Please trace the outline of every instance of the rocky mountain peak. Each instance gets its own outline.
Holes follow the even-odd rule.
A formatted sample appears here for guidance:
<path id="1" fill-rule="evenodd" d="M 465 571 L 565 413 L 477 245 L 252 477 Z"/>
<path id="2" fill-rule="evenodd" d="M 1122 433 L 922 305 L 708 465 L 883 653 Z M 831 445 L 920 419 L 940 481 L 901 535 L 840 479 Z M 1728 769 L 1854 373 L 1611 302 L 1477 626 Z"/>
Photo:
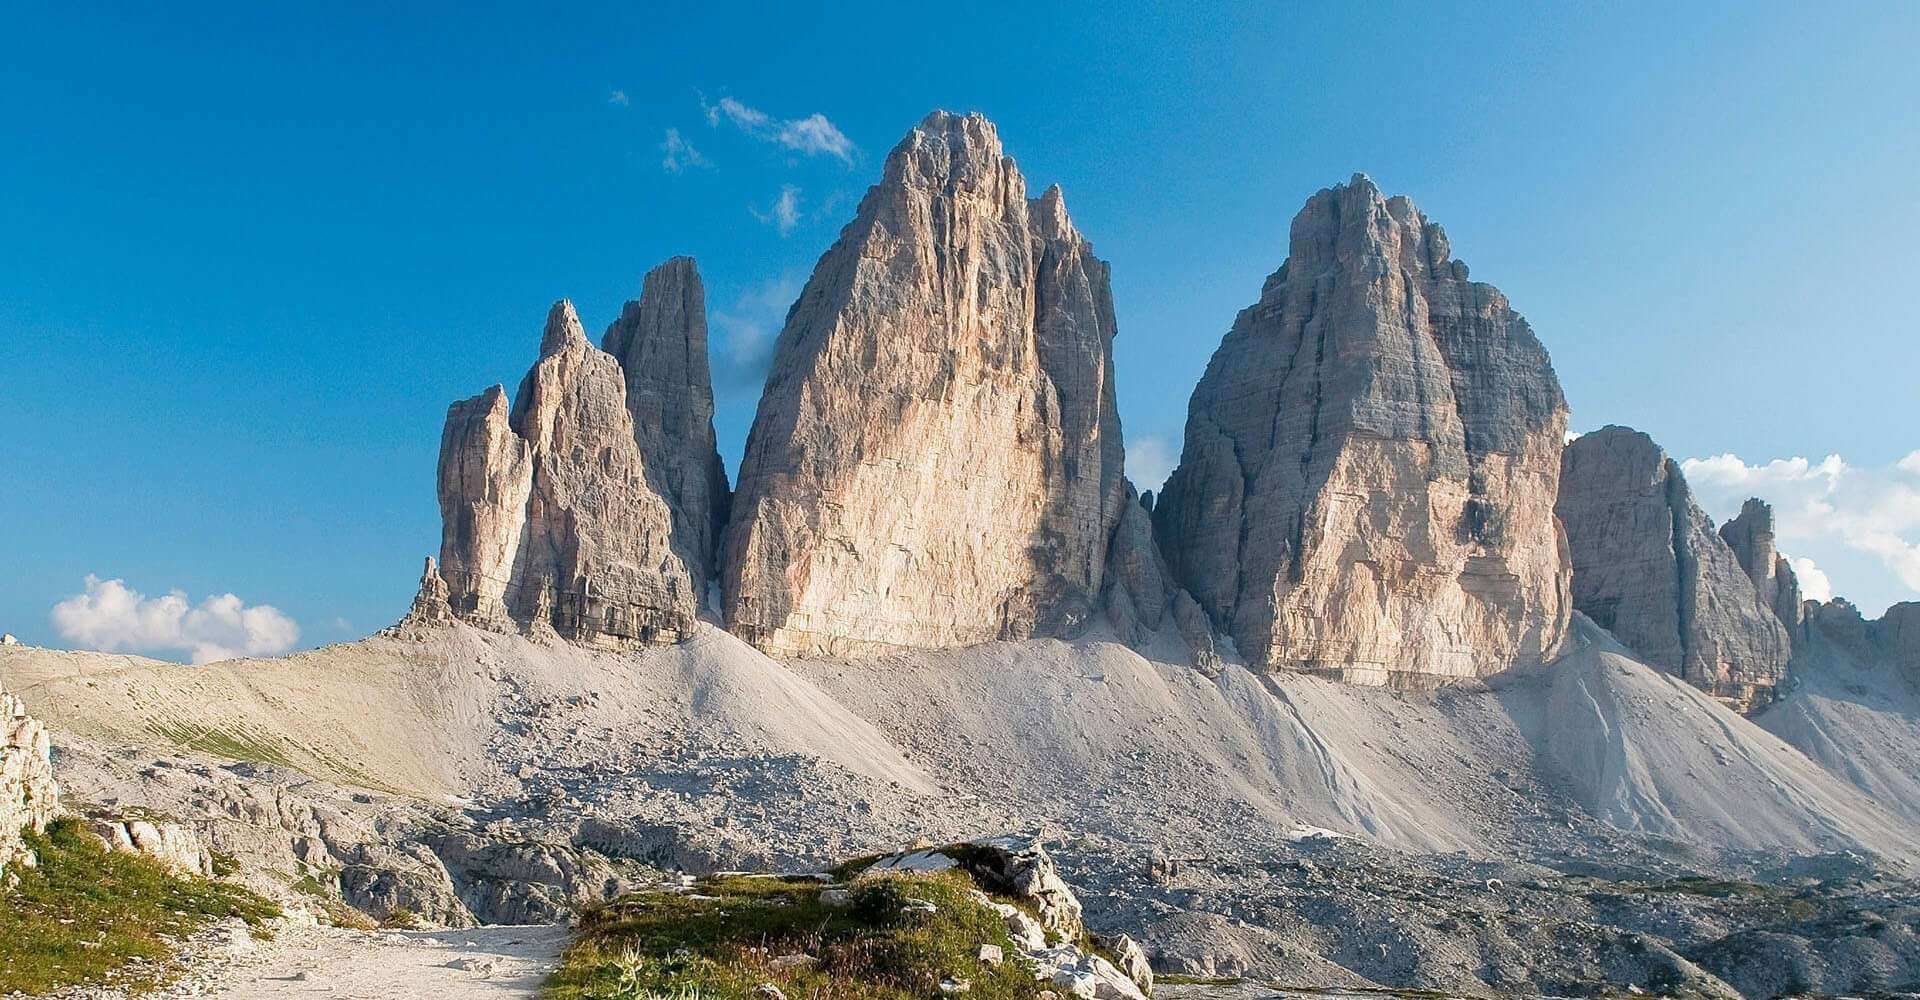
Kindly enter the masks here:
<path id="1" fill-rule="evenodd" d="M 1790 636 L 1743 567 L 1741 561 L 1696 502 L 1679 466 L 1648 435 L 1630 428 L 1610 426 L 1574 439 L 1565 449 L 1557 511 L 1565 528 L 1572 560 L 1574 605 L 1645 660 L 1746 711 L 1765 705 L 1784 674 L 1791 651 Z M 1745 526 L 1759 529 L 1760 510 Z"/>
<path id="2" fill-rule="evenodd" d="M 625 399 L 641 451 L 646 456 L 650 488 L 667 500 L 673 511 L 673 549 L 701 584 L 716 576 L 716 547 L 726 519 L 730 494 L 724 467 L 716 447 L 704 286 L 694 259 L 682 256 L 668 260 L 645 274 L 640 299 L 628 302 L 603 338 L 604 350 L 618 361 L 625 378 Z"/>
<path id="3" fill-rule="evenodd" d="M 1405 198 L 1387 198 L 1365 174 L 1311 196 L 1291 223 L 1287 261 L 1264 283 L 1259 302 L 1239 313 L 1191 400 L 1181 463 L 1154 504 L 1153 519 L 1176 578 L 1251 662 L 1262 667 L 1327 672 L 1355 680 L 1402 683 L 1489 673 L 1553 656 L 1567 624 L 1566 572 L 1552 510 L 1567 410 L 1546 352 L 1496 288 L 1467 280 L 1442 234 Z"/>
<path id="4" fill-rule="evenodd" d="M 1720 527 L 1719 534 L 1734 553 L 1741 566 L 1753 583 L 1762 602 L 1770 608 L 1788 630 L 1790 636 L 1797 636 L 1803 620 L 1802 598 L 1796 576 L 1788 560 L 1777 551 L 1773 508 L 1759 498 L 1750 498 L 1745 502 L 1739 515 Z"/>
<path id="5" fill-rule="evenodd" d="M 723 568 L 727 623 L 762 649 L 782 655 L 843 655 L 1075 632 L 1088 620 L 1102 590 L 1110 537 L 1128 499 L 1112 385 L 1111 340 L 1116 332 L 1107 268 L 1073 229 L 1057 193 L 1030 210 L 1024 179 L 985 117 L 934 112 L 906 135 L 836 244 L 822 257 L 785 324 L 743 460 Z"/>
<path id="6" fill-rule="evenodd" d="M 713 447 L 703 308 L 696 275 L 690 261 L 659 268 L 606 337 L 622 358 L 592 346 L 570 301 L 556 301 L 545 318 L 538 359 L 509 406 L 501 386 L 450 407 L 442 442 L 439 490 L 444 525 L 439 567 L 425 572 L 415 617 L 431 617 L 443 601 L 452 615 L 489 629 L 518 630 L 609 648 L 676 640 L 693 632 L 709 563 L 717 503 L 724 503 L 725 483 Z"/>

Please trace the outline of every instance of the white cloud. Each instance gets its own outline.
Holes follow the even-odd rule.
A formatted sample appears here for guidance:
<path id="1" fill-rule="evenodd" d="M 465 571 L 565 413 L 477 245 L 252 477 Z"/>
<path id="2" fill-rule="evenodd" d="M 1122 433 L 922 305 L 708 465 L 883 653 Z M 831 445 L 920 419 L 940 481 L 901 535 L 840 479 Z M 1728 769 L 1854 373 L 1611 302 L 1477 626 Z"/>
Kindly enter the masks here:
<path id="1" fill-rule="evenodd" d="M 610 92 L 608 99 L 608 103 L 616 106 L 625 107 L 630 105 L 630 100 L 628 95 L 623 90 L 615 89 Z"/>
<path id="2" fill-rule="evenodd" d="M 1177 464 L 1178 457 L 1167 438 L 1159 435 L 1142 435 L 1134 438 L 1126 445 L 1125 468 L 1129 479 L 1142 491 L 1159 491 Z"/>
<path id="3" fill-rule="evenodd" d="M 716 127 L 725 121 L 750 136 L 808 156 L 829 155 L 851 164 L 858 150 L 848 137 L 824 115 L 817 112 L 801 118 L 777 120 L 765 112 L 747 105 L 731 97 L 722 97 L 716 104 L 707 104 L 702 98 L 702 105 L 709 124 Z"/>
<path id="4" fill-rule="evenodd" d="M 1831 581 L 1825 572 L 1819 568 L 1812 559 L 1803 557 L 1791 557 L 1789 561 L 1799 584 L 1802 600 L 1808 599 L 1824 603 L 1833 599 L 1834 593 Z"/>
<path id="5" fill-rule="evenodd" d="M 787 312 L 799 295 L 803 284 L 797 274 L 790 273 L 763 282 L 743 293 L 728 308 L 712 310 L 709 320 L 719 333 L 720 354 L 716 359 L 716 381 L 722 390 L 732 387 L 758 389 L 763 380 L 776 338 Z"/>
<path id="6" fill-rule="evenodd" d="M 1751 465 L 1732 453 L 1683 461 L 1683 471 L 1703 505 L 1719 519 L 1732 516 L 1747 497 L 1758 496 L 1774 505 L 1780 548 L 1831 569 L 1846 564 L 1882 579 L 1843 578 L 1840 590 L 1870 612 L 1894 601 L 1920 599 L 1920 452 L 1885 467 L 1858 467 L 1833 454 L 1816 463 L 1800 456 Z"/>
<path id="7" fill-rule="evenodd" d="M 807 155 L 831 155 L 851 164 L 854 147 L 851 141 L 822 114 L 816 113 L 807 117 L 782 123 L 776 137 L 779 144 Z"/>
<path id="8" fill-rule="evenodd" d="M 801 195 L 799 187 L 786 183 L 769 209 L 764 212 L 750 206 L 750 211 L 759 220 L 776 226 L 781 236 L 788 236 L 796 227 L 800 219 L 800 209 Z"/>
<path id="9" fill-rule="evenodd" d="M 667 128 L 661 147 L 663 155 L 662 168 L 671 173 L 678 173 L 690 168 L 711 166 L 710 161 L 687 140 L 682 135 L 677 128 Z"/>
<path id="10" fill-rule="evenodd" d="M 63 639 L 80 647 L 108 651 L 167 652 L 186 653 L 195 664 L 242 656 L 271 656 L 290 650 L 299 639 L 299 628 L 291 618 L 270 605 L 247 605 L 233 593 L 211 596 L 193 606 L 179 589 L 151 599 L 117 579 L 104 580 L 89 574 L 84 591 L 57 603 L 49 614 L 52 625 Z"/>

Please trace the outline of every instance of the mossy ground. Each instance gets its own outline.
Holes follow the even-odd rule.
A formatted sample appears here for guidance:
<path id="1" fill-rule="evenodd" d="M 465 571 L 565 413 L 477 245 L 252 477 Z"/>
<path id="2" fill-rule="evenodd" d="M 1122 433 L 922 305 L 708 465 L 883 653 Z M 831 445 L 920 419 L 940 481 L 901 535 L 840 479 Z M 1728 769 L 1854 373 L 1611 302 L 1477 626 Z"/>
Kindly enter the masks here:
<path id="1" fill-rule="evenodd" d="M 1034 1000 L 1044 988 L 1011 944 L 1002 916 L 976 898 L 972 881 L 957 871 L 869 876 L 850 884 L 850 904 L 831 907 L 820 902 L 824 884 L 814 879 L 721 877 L 699 882 L 687 893 L 658 892 L 627 897 L 587 911 L 548 988 L 550 1000 L 722 1000 L 751 997 L 759 984 L 773 983 L 791 1000 L 899 1000 L 942 997 L 941 982 L 966 980 L 968 1000 Z M 775 970 L 774 960 L 797 953 L 814 956 L 818 965 Z M 1006 956 L 999 966 L 980 961 L 980 945 L 998 945 Z M 933 904 L 932 913 L 913 901 Z"/>
<path id="2" fill-rule="evenodd" d="M 213 921 L 237 916 L 253 927 L 279 914 L 277 906 L 240 886 L 174 874 L 148 858 L 111 852 L 75 820 L 61 819 L 44 833 L 26 838 L 39 859 L 36 868 L 8 869 L 19 876 L 18 886 L 0 893 L 0 993 L 40 993 L 65 986 L 107 984 L 134 991 L 159 984 L 174 942 Z"/>

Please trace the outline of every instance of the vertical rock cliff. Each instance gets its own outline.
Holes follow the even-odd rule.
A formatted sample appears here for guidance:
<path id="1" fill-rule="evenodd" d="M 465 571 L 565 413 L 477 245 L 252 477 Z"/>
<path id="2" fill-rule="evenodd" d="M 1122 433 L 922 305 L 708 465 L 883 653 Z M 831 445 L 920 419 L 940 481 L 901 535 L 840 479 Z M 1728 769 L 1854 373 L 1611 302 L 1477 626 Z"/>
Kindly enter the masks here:
<path id="1" fill-rule="evenodd" d="M 1574 605 L 1652 665 L 1675 674 L 1744 711 L 1764 705 L 1783 676 L 1792 650 L 1787 629 L 1763 600 L 1740 561 L 1693 498 L 1680 469 L 1645 433 L 1612 425 L 1574 440 L 1565 449 L 1558 506 L 1572 556 Z"/>
<path id="2" fill-rule="evenodd" d="M 1072 224 L 1057 187 L 1029 200 L 1024 179 L 985 117 L 934 112 L 899 142 L 851 222 L 818 264 L 783 328 L 741 466 L 723 558 L 725 616 L 729 629 L 775 655 L 865 655 L 902 647 L 936 647 L 1075 632 L 1091 617 L 1103 587 L 1109 539 L 1131 495 L 1122 477 L 1122 447 L 1113 394 L 1110 343 L 1116 331 L 1107 268 Z"/>
<path id="3" fill-rule="evenodd" d="M 1154 522 L 1176 579 L 1256 667 L 1324 672 L 1363 682 L 1411 684 L 1485 674 L 1554 655 L 1569 617 L 1565 557 L 1553 513 L 1567 410 L 1545 350 L 1497 289 L 1468 279 L 1466 265 L 1452 259 L 1446 235 L 1403 197 L 1387 198 L 1364 175 L 1314 195 L 1293 222 L 1288 259 L 1266 282 L 1258 302 L 1239 314 L 1191 398 L 1181 463 L 1154 505 Z"/>
<path id="4" fill-rule="evenodd" d="M 1754 585 L 1762 603 L 1769 607 L 1792 635 L 1798 635 L 1803 619 L 1802 599 L 1797 579 L 1789 561 L 1777 551 L 1774 517 L 1772 507 L 1756 497 L 1745 502 L 1739 515 L 1721 526 L 1719 533 L 1734 553 L 1740 565 Z"/>
<path id="5" fill-rule="evenodd" d="M 714 404 L 708 353 L 704 287 L 693 258 L 676 257 L 656 267 L 644 277 L 642 298 L 628 302 L 603 338 L 603 349 L 618 361 L 625 376 L 626 400 L 641 453 L 650 458 L 647 468 L 653 490 L 667 500 L 674 513 L 673 549 L 701 583 L 715 577 L 715 550 L 726 519 L 729 487 L 716 445 L 713 424 Z"/>
<path id="6" fill-rule="evenodd" d="M 710 415 L 701 436 L 699 400 L 711 400 L 710 385 L 667 386 L 672 378 L 698 379 L 706 366 L 685 364 L 686 344 L 678 344 L 682 365 L 672 368 L 676 339 L 693 336 L 689 323 L 670 318 L 688 296 L 663 279 L 660 309 L 650 313 L 644 298 L 608 339 L 647 371 L 634 373 L 589 342 L 570 303 L 557 302 L 548 315 L 539 357 L 509 408 L 500 386 L 451 407 L 443 436 L 439 477 L 443 532 L 439 573 L 452 614 L 491 629 L 523 628 L 591 645 L 618 648 L 638 643 L 675 641 L 693 632 L 702 587 L 700 538 L 710 537 L 712 511 L 676 507 L 691 495 L 713 498 L 706 478 L 676 494 L 676 470 L 704 478 L 713 447 Z M 422 586 L 421 606 L 435 608 L 440 599 L 431 565 Z M 647 397 L 638 406 L 629 401 L 628 385 L 638 383 Z"/>

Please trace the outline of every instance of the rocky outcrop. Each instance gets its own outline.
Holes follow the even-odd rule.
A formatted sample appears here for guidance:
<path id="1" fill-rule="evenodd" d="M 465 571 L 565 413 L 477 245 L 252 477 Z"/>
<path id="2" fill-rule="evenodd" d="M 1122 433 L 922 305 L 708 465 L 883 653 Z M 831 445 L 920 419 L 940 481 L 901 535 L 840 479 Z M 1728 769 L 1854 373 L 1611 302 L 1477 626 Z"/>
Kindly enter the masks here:
<path id="1" fill-rule="evenodd" d="M 1612 425 L 1574 440 L 1565 449 L 1557 511 L 1566 531 L 1573 565 L 1573 605 L 1651 665 L 1672 673 L 1744 711 L 1764 705 L 1783 676 L 1792 648 L 1787 630 L 1761 596 L 1734 553 L 1693 498 L 1678 465 L 1644 433 Z"/>
<path id="2" fill-rule="evenodd" d="M 783 328 L 741 466 L 723 562 L 724 612 L 729 630 L 779 656 L 848 656 L 1075 633 L 1087 623 L 1102 592 L 1110 538 L 1131 498 L 1122 476 L 1122 445 L 1114 401 L 1110 344 L 1115 328 L 1107 268 L 1072 224 L 1057 187 L 1029 200 L 1024 179 L 985 117 L 934 112 L 902 139 L 836 244 L 822 257 Z"/>
<path id="3" fill-rule="evenodd" d="M 40 722 L 27 714 L 24 704 L 11 694 L 0 689 L 0 872 L 15 865 L 31 865 L 36 861 L 22 840 L 23 831 L 40 832 L 60 813 L 59 788 L 53 777 L 48 733 Z"/>
<path id="4" fill-rule="evenodd" d="M 181 824 L 148 817 L 112 815 L 98 815 L 87 818 L 89 827 L 110 849 L 124 853 L 144 855 L 179 873 L 211 877 L 215 874 L 212 855 L 194 830 Z"/>
<path id="5" fill-rule="evenodd" d="M 603 349 L 620 363 L 626 382 L 626 400 L 641 453 L 648 457 L 647 470 L 652 488 L 673 508 L 673 549 L 698 582 L 715 578 L 715 549 L 726 520 L 729 489 L 713 426 L 714 403 L 708 353 L 704 287 L 693 258 L 676 256 L 645 275 L 641 299 L 628 302 L 603 338 Z"/>
<path id="6" fill-rule="evenodd" d="M 1739 515 L 1721 526 L 1719 532 L 1754 585 L 1761 601 L 1771 609 L 1792 636 L 1798 634 L 1803 620 L 1802 598 L 1796 575 L 1789 561 L 1777 551 L 1774 516 L 1771 506 L 1756 497 L 1745 502 Z"/>
<path id="7" fill-rule="evenodd" d="M 501 386 L 451 406 L 443 438 L 438 482 L 444 528 L 439 573 L 452 614 L 483 627 L 527 630 L 611 649 L 690 636 L 697 618 L 704 562 L 690 566 L 682 552 L 700 556 L 700 542 L 712 522 L 709 510 L 688 519 L 669 496 L 676 473 L 697 467 L 712 450 L 710 415 L 704 440 L 675 437 L 697 420 L 678 409 L 711 400 L 710 386 L 673 393 L 662 387 L 672 373 L 628 374 L 617 359 L 589 343 L 571 304 L 562 300 L 549 313 L 538 360 L 508 408 Z M 677 299 L 680 305 L 636 306 L 608 339 L 639 364 L 666 366 L 655 338 L 695 336 L 685 322 L 673 320 L 690 293 L 664 278 L 654 283 L 662 300 Z M 421 597 L 429 609 L 440 599 L 430 572 Z M 630 404 L 628 386 L 637 382 L 647 398 Z M 703 365 L 683 368 L 690 379 L 705 373 Z M 671 422 L 636 428 L 636 418 Z"/>
<path id="8" fill-rule="evenodd" d="M 1822 638 L 1843 650 L 1861 666 L 1870 667 L 1886 664 L 1915 683 L 1920 683 L 1920 602 L 1895 603 L 1877 620 L 1866 620 L 1856 606 L 1842 597 L 1825 602 L 1806 602 L 1804 631 L 1817 634 Z"/>
<path id="9" fill-rule="evenodd" d="M 1259 301 L 1239 314 L 1191 398 L 1181 463 L 1154 504 L 1154 522 L 1175 577 L 1254 667 L 1322 672 L 1358 681 L 1414 684 L 1481 675 L 1552 657 L 1560 644 L 1569 616 L 1565 560 L 1553 512 L 1567 408 L 1545 350 L 1498 289 L 1469 279 L 1443 232 L 1403 197 L 1387 198 L 1364 175 L 1314 195 L 1293 222 L 1287 262 L 1265 282 Z"/>

